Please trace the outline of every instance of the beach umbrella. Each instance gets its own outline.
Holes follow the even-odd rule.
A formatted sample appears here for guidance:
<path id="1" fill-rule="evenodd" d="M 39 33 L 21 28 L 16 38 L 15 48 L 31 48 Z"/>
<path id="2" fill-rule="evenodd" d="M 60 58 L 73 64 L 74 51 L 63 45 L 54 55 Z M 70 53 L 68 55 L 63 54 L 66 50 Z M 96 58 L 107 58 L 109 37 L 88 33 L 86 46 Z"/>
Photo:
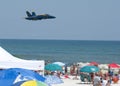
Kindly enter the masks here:
<path id="1" fill-rule="evenodd" d="M 108 65 L 106 64 L 101 64 L 100 63 L 99 68 L 102 69 L 108 70 Z"/>
<path id="2" fill-rule="evenodd" d="M 46 78 L 45 83 L 50 84 L 50 85 L 53 84 L 59 84 L 64 82 L 57 76 L 53 75 L 46 75 L 45 78 Z"/>
<path id="3" fill-rule="evenodd" d="M 89 65 L 97 66 L 100 65 L 96 62 L 90 62 Z"/>
<path id="4" fill-rule="evenodd" d="M 108 67 L 113 68 L 120 68 L 120 66 L 119 65 L 115 63 L 112 63 L 108 65 Z"/>
<path id="5" fill-rule="evenodd" d="M 55 62 L 52 64 L 58 64 L 60 66 L 65 66 L 65 63 L 61 62 Z"/>
<path id="6" fill-rule="evenodd" d="M 8 69 L 7 69 L 0 71 L 0 85 L 3 86 L 10 86 L 17 82 L 21 81 L 30 80 L 36 80 L 44 82 L 45 80 L 45 78 L 37 73 L 31 70 L 24 69 L 20 68 L 10 68 Z"/>
<path id="7" fill-rule="evenodd" d="M 45 66 L 45 70 L 52 71 L 62 71 L 62 67 L 57 64 L 48 64 Z"/>
<path id="8" fill-rule="evenodd" d="M 11 86 L 48 86 L 48 85 L 42 82 L 35 80 L 29 80 L 27 81 L 22 81 L 18 82 Z"/>
<path id="9" fill-rule="evenodd" d="M 99 71 L 99 68 L 95 66 L 85 66 L 81 68 L 80 71 L 80 72 L 84 72 L 88 73 L 97 72 Z"/>

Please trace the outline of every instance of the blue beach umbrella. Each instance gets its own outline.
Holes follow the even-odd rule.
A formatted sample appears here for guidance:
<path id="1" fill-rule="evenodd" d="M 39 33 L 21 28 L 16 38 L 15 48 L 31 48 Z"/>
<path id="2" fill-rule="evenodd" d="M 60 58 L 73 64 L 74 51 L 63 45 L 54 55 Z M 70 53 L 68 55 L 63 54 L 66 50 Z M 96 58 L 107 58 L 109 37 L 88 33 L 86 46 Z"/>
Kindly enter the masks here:
<path id="1" fill-rule="evenodd" d="M 58 64 L 60 66 L 65 66 L 65 63 L 61 62 L 55 62 L 52 64 Z"/>
<path id="2" fill-rule="evenodd" d="M 17 68 L 9 68 L 11 69 L 7 69 L 0 71 L 0 85 L 3 86 L 10 86 L 17 82 L 27 80 L 36 80 L 44 82 L 45 80 L 45 78 L 37 73 L 33 71 L 25 69 Z"/>
<path id="3" fill-rule="evenodd" d="M 95 66 L 85 66 L 81 68 L 80 71 L 80 72 L 84 72 L 88 73 L 97 72 L 99 71 L 99 68 Z"/>
<path id="4" fill-rule="evenodd" d="M 45 66 L 45 70 L 52 71 L 62 71 L 62 67 L 57 64 L 48 64 Z"/>

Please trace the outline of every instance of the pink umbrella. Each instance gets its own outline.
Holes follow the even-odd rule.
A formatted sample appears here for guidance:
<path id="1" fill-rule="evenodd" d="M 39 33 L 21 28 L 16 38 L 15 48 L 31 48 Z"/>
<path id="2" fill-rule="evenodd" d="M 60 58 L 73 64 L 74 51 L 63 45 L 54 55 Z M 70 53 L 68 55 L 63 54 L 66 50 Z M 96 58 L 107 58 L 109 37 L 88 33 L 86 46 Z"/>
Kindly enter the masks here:
<path id="1" fill-rule="evenodd" d="M 110 68 L 120 68 L 120 66 L 119 65 L 115 63 L 112 63 L 107 66 Z"/>

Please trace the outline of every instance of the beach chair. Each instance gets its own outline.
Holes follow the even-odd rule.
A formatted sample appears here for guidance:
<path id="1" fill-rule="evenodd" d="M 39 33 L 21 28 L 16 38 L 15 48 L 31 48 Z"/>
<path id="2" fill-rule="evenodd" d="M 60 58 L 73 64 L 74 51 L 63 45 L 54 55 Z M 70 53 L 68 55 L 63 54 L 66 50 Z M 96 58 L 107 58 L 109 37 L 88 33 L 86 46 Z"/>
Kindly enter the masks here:
<path id="1" fill-rule="evenodd" d="M 81 82 L 79 83 L 84 84 L 88 83 L 87 82 L 87 80 L 85 79 L 87 79 L 85 74 L 80 74 L 80 78 Z"/>
<path id="2" fill-rule="evenodd" d="M 80 74 L 80 77 L 81 83 L 85 84 L 89 84 L 92 83 L 92 79 L 91 79 L 90 75 L 82 74 Z"/>
<path id="3" fill-rule="evenodd" d="M 83 83 L 84 81 L 84 75 L 82 74 L 80 74 L 80 79 Z"/>
<path id="4" fill-rule="evenodd" d="M 92 80 L 90 75 L 87 75 L 87 82 L 88 84 L 92 83 Z"/>

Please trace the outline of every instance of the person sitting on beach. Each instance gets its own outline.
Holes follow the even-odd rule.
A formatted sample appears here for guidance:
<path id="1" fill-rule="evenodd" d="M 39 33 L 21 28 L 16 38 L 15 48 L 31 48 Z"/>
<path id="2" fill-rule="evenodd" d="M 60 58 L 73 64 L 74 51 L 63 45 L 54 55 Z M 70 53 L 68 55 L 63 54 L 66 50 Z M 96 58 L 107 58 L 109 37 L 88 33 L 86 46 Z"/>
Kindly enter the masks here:
<path id="1" fill-rule="evenodd" d="M 106 86 L 111 86 L 110 80 L 108 80 Z"/>
<path id="2" fill-rule="evenodd" d="M 61 78 L 61 74 L 63 74 L 59 71 L 57 71 L 57 75 L 60 79 Z"/>
<path id="3" fill-rule="evenodd" d="M 100 86 L 110 86 L 111 84 L 109 79 L 106 79 L 106 74 L 102 74 L 104 75 L 100 78 L 101 85 L 100 83 Z"/>
<path id="4" fill-rule="evenodd" d="M 114 83 L 118 83 L 119 78 L 118 75 L 119 74 L 115 74 L 112 78 L 112 80 Z"/>
<path id="5" fill-rule="evenodd" d="M 100 78 L 101 84 L 101 86 L 106 86 L 107 84 L 107 80 L 105 80 L 105 76 L 104 78 Z"/>
<path id="6" fill-rule="evenodd" d="M 66 78 L 70 79 L 70 78 L 67 73 L 63 76 Z"/>

